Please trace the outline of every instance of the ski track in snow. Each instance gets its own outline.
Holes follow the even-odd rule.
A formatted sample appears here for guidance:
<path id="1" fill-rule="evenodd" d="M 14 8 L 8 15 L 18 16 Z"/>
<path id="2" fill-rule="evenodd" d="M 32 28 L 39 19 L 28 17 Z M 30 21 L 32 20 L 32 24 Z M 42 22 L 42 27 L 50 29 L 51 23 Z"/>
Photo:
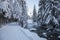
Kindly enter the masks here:
<path id="1" fill-rule="evenodd" d="M 22 28 L 18 25 L 15 23 L 12 23 L 5 25 L 1 28 L 0 29 L 0 40 L 46 40 L 46 39 L 38 37 L 37 34 L 33 33 L 26 29 Z"/>

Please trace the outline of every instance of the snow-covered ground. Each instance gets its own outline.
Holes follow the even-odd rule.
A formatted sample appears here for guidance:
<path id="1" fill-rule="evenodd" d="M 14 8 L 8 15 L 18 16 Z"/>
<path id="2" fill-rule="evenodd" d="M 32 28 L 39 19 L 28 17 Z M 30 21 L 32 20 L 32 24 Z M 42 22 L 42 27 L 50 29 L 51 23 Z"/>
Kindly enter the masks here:
<path id="1" fill-rule="evenodd" d="M 32 28 L 33 26 L 33 20 L 30 19 L 26 22 L 28 23 L 27 27 L 28 26 L 27 28 Z"/>
<path id="2" fill-rule="evenodd" d="M 34 23 L 32 19 L 30 19 L 26 22 L 28 23 L 28 27 L 27 28 L 31 29 L 32 28 L 36 28 L 37 27 L 37 23 L 35 21 Z"/>
<path id="3" fill-rule="evenodd" d="M 1 28 L 0 29 L 0 40 L 46 40 L 46 39 L 38 37 L 36 33 L 31 32 L 28 30 L 20 27 L 18 24 L 14 23 L 10 23 L 10 24 L 5 25 Z"/>

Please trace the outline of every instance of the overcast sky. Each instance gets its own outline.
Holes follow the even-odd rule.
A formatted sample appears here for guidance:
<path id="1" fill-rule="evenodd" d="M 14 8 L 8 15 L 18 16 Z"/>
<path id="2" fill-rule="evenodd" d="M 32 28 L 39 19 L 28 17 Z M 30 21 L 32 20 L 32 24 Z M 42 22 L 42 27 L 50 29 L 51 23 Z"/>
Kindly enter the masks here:
<path id="1" fill-rule="evenodd" d="M 26 0 L 27 5 L 28 9 L 27 7 L 28 12 L 28 16 L 29 14 L 31 17 L 30 12 L 32 15 L 34 5 L 36 5 L 36 10 L 38 10 L 38 5 L 39 1 L 38 3 L 39 0 Z"/>

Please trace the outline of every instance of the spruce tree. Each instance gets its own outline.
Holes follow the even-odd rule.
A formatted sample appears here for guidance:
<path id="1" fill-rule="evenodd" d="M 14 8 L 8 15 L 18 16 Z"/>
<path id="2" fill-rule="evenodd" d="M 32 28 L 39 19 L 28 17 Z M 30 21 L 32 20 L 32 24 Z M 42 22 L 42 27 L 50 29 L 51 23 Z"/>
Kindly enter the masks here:
<path id="1" fill-rule="evenodd" d="M 55 33 L 58 33 L 58 32 L 56 32 L 57 30 L 56 29 L 58 29 L 59 26 L 59 21 L 58 21 L 59 15 L 58 14 L 60 13 L 59 11 L 60 11 L 59 9 L 60 9 L 59 7 L 60 5 L 59 4 L 60 4 L 60 0 L 41 0 L 39 1 L 39 11 L 38 11 L 38 24 L 39 24 L 39 27 L 38 27 L 38 33 L 41 36 L 41 35 L 43 32 L 46 32 L 49 33 L 49 31 L 51 31 L 50 33 L 53 33 L 54 34 L 54 31 Z M 46 30 L 48 29 L 49 31 Z M 43 25 L 43 26 L 42 26 Z M 51 30 L 52 30 L 52 31 Z M 48 34 L 47 35 L 48 35 Z M 51 39 L 51 38 L 50 38 Z"/>
<path id="2" fill-rule="evenodd" d="M 20 20 L 22 21 L 20 21 L 22 24 L 21 23 L 22 27 L 26 27 L 27 25 L 27 18 L 28 20 L 27 13 L 27 8 L 25 0 L 21 0 L 22 11 L 21 15 L 21 19 Z"/>
<path id="3" fill-rule="evenodd" d="M 36 22 L 37 20 L 37 14 L 36 9 L 34 4 L 33 15 L 33 22 Z"/>

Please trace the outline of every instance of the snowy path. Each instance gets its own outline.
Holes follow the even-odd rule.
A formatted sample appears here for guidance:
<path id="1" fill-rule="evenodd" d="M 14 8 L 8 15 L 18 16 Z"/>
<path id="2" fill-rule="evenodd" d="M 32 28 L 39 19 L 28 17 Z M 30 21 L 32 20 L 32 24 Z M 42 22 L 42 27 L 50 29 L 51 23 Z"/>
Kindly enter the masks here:
<path id="1" fill-rule="evenodd" d="M 1 28 L 0 29 L 0 40 L 46 40 L 46 39 L 38 37 L 37 34 L 31 32 L 26 29 L 21 28 L 20 26 L 15 23 L 11 23 L 6 25 Z"/>

